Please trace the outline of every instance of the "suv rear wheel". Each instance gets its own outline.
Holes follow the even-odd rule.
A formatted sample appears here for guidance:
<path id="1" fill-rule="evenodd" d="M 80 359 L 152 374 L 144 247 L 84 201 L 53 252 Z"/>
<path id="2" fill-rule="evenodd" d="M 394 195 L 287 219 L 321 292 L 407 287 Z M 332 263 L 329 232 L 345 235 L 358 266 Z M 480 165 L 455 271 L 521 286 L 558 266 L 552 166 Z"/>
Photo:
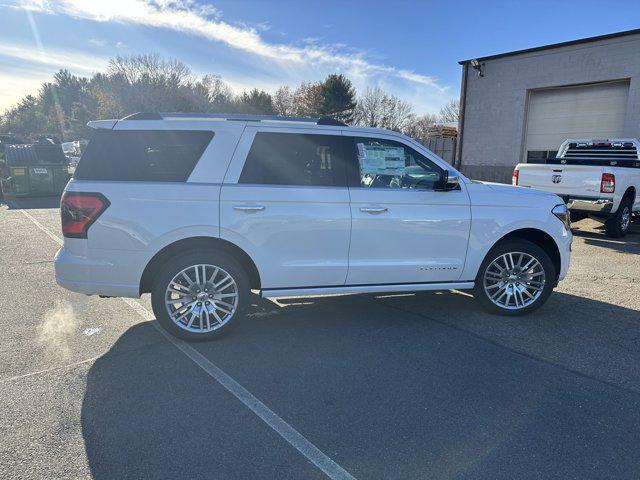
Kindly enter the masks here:
<path id="1" fill-rule="evenodd" d="M 152 306 L 157 320 L 169 333 L 186 340 L 209 340 L 229 330 L 238 320 L 247 304 L 250 292 L 248 277 L 245 271 L 234 258 L 224 253 L 213 251 L 201 250 L 174 257 L 162 266 L 152 289 Z"/>
<path id="2" fill-rule="evenodd" d="M 495 246 L 486 256 L 476 278 L 474 296 L 485 309 L 493 313 L 513 316 L 526 314 L 540 307 L 547 299 L 551 293 L 555 284 L 556 274 L 554 266 L 548 254 L 538 246 L 526 240 L 516 239 L 502 242 Z"/>

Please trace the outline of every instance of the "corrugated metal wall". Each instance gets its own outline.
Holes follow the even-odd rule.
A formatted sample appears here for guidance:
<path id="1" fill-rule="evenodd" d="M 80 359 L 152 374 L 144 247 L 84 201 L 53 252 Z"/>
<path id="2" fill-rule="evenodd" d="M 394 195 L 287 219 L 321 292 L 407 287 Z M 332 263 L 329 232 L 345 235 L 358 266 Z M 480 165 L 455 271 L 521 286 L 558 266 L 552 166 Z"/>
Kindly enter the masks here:
<path id="1" fill-rule="evenodd" d="M 449 164 L 453 165 L 455 157 L 456 147 L 456 138 L 430 138 L 423 142 L 426 148 L 427 148 L 443 159 Z"/>

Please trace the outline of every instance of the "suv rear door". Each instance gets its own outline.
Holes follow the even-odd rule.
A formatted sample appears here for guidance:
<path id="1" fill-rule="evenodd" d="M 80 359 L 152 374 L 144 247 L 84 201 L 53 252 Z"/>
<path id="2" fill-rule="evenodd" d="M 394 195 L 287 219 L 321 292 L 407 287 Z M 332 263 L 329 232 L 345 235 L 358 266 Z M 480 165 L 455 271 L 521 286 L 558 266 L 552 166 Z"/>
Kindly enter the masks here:
<path id="1" fill-rule="evenodd" d="M 436 191 L 434 186 L 445 168 L 396 137 L 385 135 L 369 135 L 365 137 L 350 137 L 354 143 L 350 160 L 349 178 L 352 219 L 352 228 L 347 285 L 459 281 L 464 265 L 471 221 L 470 202 L 464 183 L 459 190 Z"/>
<path id="2" fill-rule="evenodd" d="M 244 249 L 256 263 L 263 289 L 294 287 L 333 286 L 344 284 L 347 273 L 349 241 L 351 222 L 344 156 L 346 140 L 337 129 L 305 129 L 247 126 L 239 143 L 221 189 L 220 206 L 221 238 L 229 240 Z"/>

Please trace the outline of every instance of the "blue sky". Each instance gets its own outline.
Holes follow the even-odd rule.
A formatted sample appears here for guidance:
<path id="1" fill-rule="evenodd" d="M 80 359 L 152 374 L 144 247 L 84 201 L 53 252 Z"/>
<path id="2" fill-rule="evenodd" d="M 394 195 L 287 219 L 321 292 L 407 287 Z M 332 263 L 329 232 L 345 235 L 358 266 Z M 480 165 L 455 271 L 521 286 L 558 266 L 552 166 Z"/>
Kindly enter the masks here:
<path id="1" fill-rule="evenodd" d="M 333 71 L 347 74 L 359 90 L 372 86 L 379 86 L 413 104 L 418 113 L 437 112 L 444 103 L 459 96 L 460 80 L 459 60 L 640 27 L 640 4 L 638 0 L 591 1 L 417 1 L 249 0 L 201 2 L 196 0 L 0 0 L 0 112 L 14 104 L 24 95 L 33 92 L 60 67 L 85 76 L 104 69 L 111 56 L 153 52 L 182 60 L 198 75 L 208 73 L 218 74 L 238 92 L 255 86 L 271 91 L 283 84 L 294 86 L 304 81 L 317 81 Z"/>

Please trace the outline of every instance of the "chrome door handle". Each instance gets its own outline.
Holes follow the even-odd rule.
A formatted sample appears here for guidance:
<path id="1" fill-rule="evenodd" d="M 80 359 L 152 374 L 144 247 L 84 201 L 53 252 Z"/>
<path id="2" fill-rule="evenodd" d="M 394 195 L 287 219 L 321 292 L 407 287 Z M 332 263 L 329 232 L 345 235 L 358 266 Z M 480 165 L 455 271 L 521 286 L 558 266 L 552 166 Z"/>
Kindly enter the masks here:
<path id="1" fill-rule="evenodd" d="M 361 207 L 359 211 L 372 214 L 377 214 L 384 213 L 388 211 L 388 207 Z"/>
<path id="2" fill-rule="evenodd" d="M 237 205 L 233 207 L 234 210 L 248 212 L 255 212 L 265 210 L 266 207 L 262 205 Z"/>

